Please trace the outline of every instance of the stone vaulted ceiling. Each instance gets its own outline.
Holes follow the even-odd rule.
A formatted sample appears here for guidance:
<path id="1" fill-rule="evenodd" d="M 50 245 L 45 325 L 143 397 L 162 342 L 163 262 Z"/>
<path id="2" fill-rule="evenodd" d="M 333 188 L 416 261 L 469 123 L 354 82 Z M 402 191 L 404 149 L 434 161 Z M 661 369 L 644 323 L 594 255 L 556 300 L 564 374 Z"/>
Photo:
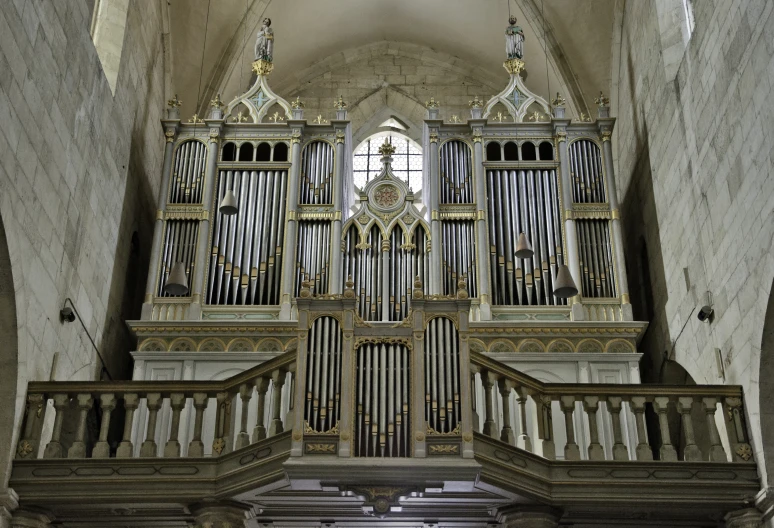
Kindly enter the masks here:
<path id="1" fill-rule="evenodd" d="M 425 47 L 428 53 L 437 52 L 500 79 L 505 87 L 507 75 L 502 66 L 504 58 L 504 32 L 508 16 L 508 4 L 504 0 L 243 0 L 167 0 L 170 12 L 173 86 L 184 102 L 183 116 L 194 113 L 197 100 L 200 108 L 220 91 L 224 100 L 229 100 L 247 85 L 255 33 L 264 15 L 272 19 L 276 37 L 272 86 L 290 91 L 300 81 L 299 74 L 325 59 L 348 50 L 381 41 L 404 42 Z M 527 87 L 548 98 L 548 82 L 552 93 L 560 91 L 573 102 L 576 109 L 588 109 L 599 90 L 610 92 L 611 44 L 614 0 L 511 0 L 511 9 L 526 32 Z M 544 43 L 550 51 L 547 62 Z"/>

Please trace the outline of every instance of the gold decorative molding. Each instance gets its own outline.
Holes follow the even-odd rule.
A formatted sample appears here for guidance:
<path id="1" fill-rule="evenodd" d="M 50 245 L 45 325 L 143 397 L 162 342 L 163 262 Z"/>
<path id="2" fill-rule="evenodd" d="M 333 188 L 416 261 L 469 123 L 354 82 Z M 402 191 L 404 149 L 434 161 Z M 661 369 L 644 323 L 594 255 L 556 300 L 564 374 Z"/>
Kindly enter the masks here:
<path id="1" fill-rule="evenodd" d="M 552 105 L 556 107 L 561 107 L 565 106 L 566 100 L 558 91 L 555 98 L 551 101 Z"/>
<path id="2" fill-rule="evenodd" d="M 503 66 L 509 74 L 514 75 L 518 75 L 524 70 L 525 66 L 525 62 L 518 58 L 507 59 L 503 64 Z"/>
<path id="3" fill-rule="evenodd" d="M 188 121 L 188 123 L 193 124 L 201 124 L 205 122 L 198 116 L 198 113 L 195 113 Z"/>
<path id="4" fill-rule="evenodd" d="M 345 141 L 345 135 L 343 130 L 337 130 L 336 132 L 335 143 L 338 144 L 343 144 Z"/>
<path id="5" fill-rule="evenodd" d="M 476 213 L 476 219 L 481 221 L 486 219 L 486 214 L 484 210 L 479 209 Z"/>
<path id="6" fill-rule="evenodd" d="M 431 213 L 431 220 L 438 220 L 439 218 L 439 214 L 438 210 L 432 210 Z"/>
<path id="7" fill-rule="evenodd" d="M 306 444 L 306 453 L 323 453 L 321 454 L 330 453 L 335 453 L 336 449 L 336 445 L 331 443 L 317 443 L 311 444 Z"/>
<path id="8" fill-rule="evenodd" d="M 173 143 L 175 139 L 176 134 L 174 130 L 173 129 L 169 129 L 165 131 L 166 142 L 169 143 Z"/>
<path id="9" fill-rule="evenodd" d="M 630 297 L 628 293 L 623 293 L 621 296 L 621 303 L 624 304 L 630 304 Z"/>
<path id="10" fill-rule="evenodd" d="M 267 76 L 272 73 L 273 69 L 273 63 L 262 59 L 252 62 L 252 70 L 256 75 L 263 76 Z"/>
<path id="11" fill-rule="evenodd" d="M 439 107 L 439 103 L 433 98 L 435 97 L 431 97 L 430 100 L 425 102 L 425 104 L 426 108 L 431 109 L 438 109 Z"/>
<path id="12" fill-rule="evenodd" d="M 220 94 L 217 94 L 215 98 L 210 101 L 210 106 L 214 108 L 219 109 L 225 106 L 220 97 Z"/>
<path id="13" fill-rule="evenodd" d="M 462 424 L 458 423 L 454 430 L 444 433 L 445 432 L 440 432 L 434 429 L 427 423 L 427 428 L 426 432 L 427 436 L 456 436 L 460 434 L 461 429 L 461 425 Z"/>
<path id="14" fill-rule="evenodd" d="M 611 140 L 611 135 L 613 134 L 609 131 L 603 131 L 600 135 L 601 142 L 607 142 Z"/>
<path id="15" fill-rule="evenodd" d="M 334 102 L 334 108 L 338 111 L 343 111 L 347 109 L 347 103 L 343 100 L 343 96 L 339 95 L 338 99 Z"/>
<path id="16" fill-rule="evenodd" d="M 431 131 L 429 135 L 430 144 L 431 143 L 438 143 L 439 139 L 438 133 L 435 131 Z"/>
<path id="17" fill-rule="evenodd" d="M 752 450 L 750 445 L 746 444 L 740 444 L 735 451 L 736 454 L 745 461 L 749 461 L 752 457 Z"/>
<path id="18" fill-rule="evenodd" d="M 603 107 L 609 106 L 610 102 L 609 98 L 608 98 L 604 95 L 602 91 L 600 91 L 599 95 L 594 101 L 598 106 Z"/>
<path id="19" fill-rule="evenodd" d="M 430 454 L 459 454 L 459 445 L 455 444 L 435 444 L 429 446 L 429 450 Z"/>
<path id="20" fill-rule="evenodd" d="M 558 142 L 566 142 L 567 140 L 567 135 L 566 131 L 562 130 L 558 130 L 555 134 Z"/>
<path id="21" fill-rule="evenodd" d="M 182 101 L 179 99 L 177 94 L 175 94 L 173 98 L 167 101 L 167 105 L 171 108 L 178 108 L 182 105 Z"/>
<path id="22" fill-rule="evenodd" d="M 473 100 L 470 100 L 469 103 L 470 108 L 479 109 L 477 108 L 482 108 L 484 104 L 482 100 L 477 96 L 474 96 Z"/>
<path id="23" fill-rule="evenodd" d="M 296 100 L 292 101 L 291 104 L 291 108 L 297 110 L 305 108 L 305 103 L 304 103 L 300 100 L 300 96 L 297 96 Z"/>
<path id="24" fill-rule="evenodd" d="M 472 134 L 472 138 L 474 143 L 481 143 L 483 139 L 482 130 L 479 128 L 475 128 Z"/>
<path id="25" fill-rule="evenodd" d="M 296 221 L 297 219 L 297 215 L 296 211 L 292 210 L 289 210 L 287 213 L 287 219 L 291 221 Z"/>
<path id="26" fill-rule="evenodd" d="M 616 220 L 620 219 L 620 213 L 618 209 L 613 209 L 611 212 L 611 219 Z"/>
<path id="27" fill-rule="evenodd" d="M 156 220 L 164 220 L 164 211 L 158 209 L 156 213 Z"/>
<path id="28" fill-rule="evenodd" d="M 172 204 L 168 204 L 166 210 L 162 213 L 165 220 L 209 220 L 209 212 L 203 209 L 202 205 Z"/>

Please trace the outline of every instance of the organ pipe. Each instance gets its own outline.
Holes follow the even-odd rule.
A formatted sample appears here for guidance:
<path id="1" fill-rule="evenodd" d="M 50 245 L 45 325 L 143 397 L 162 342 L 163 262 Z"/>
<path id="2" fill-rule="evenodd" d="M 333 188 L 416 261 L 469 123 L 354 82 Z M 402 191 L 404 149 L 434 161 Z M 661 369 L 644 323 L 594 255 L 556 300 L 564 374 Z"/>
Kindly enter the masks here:
<path id="1" fill-rule="evenodd" d="M 239 212 L 231 217 L 216 213 L 213 231 L 206 302 L 212 305 L 277 305 L 280 297 L 282 247 L 285 223 L 285 207 L 287 176 L 286 170 L 236 171 L 220 171 L 216 204 L 220 202 L 228 189 L 232 189 L 237 197 Z"/>
<path id="2" fill-rule="evenodd" d="M 331 225 L 329 221 L 300 221 L 299 225 L 296 258 L 295 286 L 294 295 L 299 296 L 302 282 L 308 279 L 312 283 L 310 288 L 313 294 L 324 294 L 329 292 L 330 235 Z"/>
<path id="3" fill-rule="evenodd" d="M 573 202 L 578 203 L 603 203 L 607 201 L 605 189 L 605 183 L 603 175 L 600 149 L 593 141 L 582 139 L 571 143 L 570 148 L 570 160 L 573 189 Z"/>
<path id="4" fill-rule="evenodd" d="M 456 295 L 459 281 L 464 278 L 470 297 L 477 297 L 477 279 L 475 245 L 475 228 L 474 221 L 468 220 L 441 221 L 441 228 L 443 243 L 441 247 L 442 251 L 442 262 L 441 277 L 442 295 Z"/>
<path id="5" fill-rule="evenodd" d="M 435 431 L 441 433 L 450 433 L 456 430 L 461 421 L 459 359 L 459 338 L 457 330 L 452 321 L 447 318 L 434 318 L 429 322 L 425 332 L 424 350 L 425 374 L 425 418 L 428 425 Z"/>
<path id="6" fill-rule="evenodd" d="M 342 333 L 338 320 L 332 317 L 326 316 L 314 320 L 308 336 L 306 386 L 306 398 L 304 410 L 304 419 L 311 429 L 316 432 L 326 432 L 332 430 L 338 423 L 340 419 L 342 352 Z"/>
<path id="7" fill-rule="evenodd" d="M 365 343 L 357 348 L 356 363 L 356 404 L 354 453 L 360 457 L 410 457 L 410 367 L 410 351 L 406 345 L 398 343 Z"/>
<path id="8" fill-rule="evenodd" d="M 303 150 L 301 180 L 299 188 L 299 203 L 305 205 L 333 204 L 333 184 L 334 150 L 331 145 L 323 141 L 315 141 L 308 144 Z"/>
<path id="9" fill-rule="evenodd" d="M 458 140 L 453 140 L 443 144 L 440 149 L 440 204 L 457 204 L 474 203 L 472 176 L 471 150 L 465 142 Z"/>
<path id="10" fill-rule="evenodd" d="M 198 220 L 168 220 L 165 225 L 164 244 L 162 251 L 159 277 L 156 295 L 162 297 L 168 297 L 172 296 L 164 291 L 163 287 L 174 264 L 178 262 L 183 262 L 190 285 L 194 264 L 199 225 Z"/>
<path id="11" fill-rule="evenodd" d="M 492 283 L 492 300 L 494 305 L 547 305 L 566 304 L 566 300 L 554 298 L 553 283 L 557 270 L 557 262 L 563 262 L 562 237 L 557 178 L 555 169 L 545 170 L 488 170 L 487 177 L 490 259 L 490 275 Z M 517 239 L 521 232 L 525 233 L 533 247 L 534 253 L 531 259 L 519 259 L 514 256 Z"/>
<path id="12" fill-rule="evenodd" d="M 206 145 L 200 141 L 190 140 L 181 144 L 176 151 L 174 163 L 174 170 L 170 188 L 169 203 L 184 204 L 201 203 L 207 151 Z"/>
<path id="13" fill-rule="evenodd" d="M 593 297 L 612 298 L 617 296 L 609 224 L 608 220 L 594 219 L 578 219 L 576 223 L 580 257 L 581 279 L 581 289 L 583 297 L 595 298 Z"/>

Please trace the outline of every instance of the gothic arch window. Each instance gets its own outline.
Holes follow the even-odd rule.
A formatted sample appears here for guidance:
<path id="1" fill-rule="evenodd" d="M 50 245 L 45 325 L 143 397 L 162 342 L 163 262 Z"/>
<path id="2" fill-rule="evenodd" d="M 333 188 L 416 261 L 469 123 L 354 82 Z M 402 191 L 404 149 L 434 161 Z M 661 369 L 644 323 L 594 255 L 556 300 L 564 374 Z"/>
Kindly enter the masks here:
<path id="1" fill-rule="evenodd" d="M 418 144 L 405 135 L 390 131 L 391 132 L 379 132 L 370 136 L 361 142 L 354 152 L 353 161 L 353 176 L 355 186 L 361 189 L 381 172 L 382 166 L 379 148 L 386 140 L 396 148 L 393 155 L 392 170 L 394 175 L 407 183 L 414 193 L 422 189 L 422 149 Z"/>
<path id="2" fill-rule="evenodd" d="M 124 40 L 124 36 L 127 23 L 127 14 L 130 0 L 92 0 L 88 4 L 92 14 L 90 32 L 101 64 L 112 93 L 115 94 Z"/>

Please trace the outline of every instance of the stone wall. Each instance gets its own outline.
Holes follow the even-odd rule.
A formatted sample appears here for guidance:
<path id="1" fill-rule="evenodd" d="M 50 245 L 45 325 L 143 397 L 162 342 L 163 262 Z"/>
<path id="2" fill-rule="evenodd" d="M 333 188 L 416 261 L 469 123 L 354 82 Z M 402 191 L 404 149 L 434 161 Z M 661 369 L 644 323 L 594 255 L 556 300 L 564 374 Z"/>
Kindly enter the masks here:
<path id="1" fill-rule="evenodd" d="M 738 384 L 744 387 L 749 424 L 756 460 L 763 461 L 762 424 L 771 431 L 773 393 L 759 394 L 759 375 L 763 322 L 774 275 L 772 240 L 774 233 L 774 185 L 772 151 L 774 120 L 771 88 L 774 83 L 774 3 L 763 0 L 723 0 L 695 3 L 695 29 L 677 69 L 674 83 L 666 77 L 665 61 L 674 61 L 673 50 L 663 53 L 657 3 L 628 0 L 620 3 L 620 54 L 617 94 L 613 94 L 618 120 L 615 141 L 622 217 L 628 240 L 627 257 L 633 304 L 642 317 L 652 317 L 643 345 L 646 355 L 643 366 L 645 381 L 658 381 L 664 370 L 664 355 L 679 362 L 696 382 Z M 715 316 L 710 324 L 697 320 L 697 309 L 711 298 Z M 769 475 L 774 474 L 774 445 L 770 436 L 767 441 Z M 716 348 L 721 349 L 722 369 L 716 361 Z"/>
<path id="2" fill-rule="evenodd" d="M 16 431 L 28 380 L 89 380 L 100 376 L 102 364 L 79 322 L 60 324 L 59 310 L 70 297 L 114 378 L 127 376 L 132 343 L 123 320 L 138 317 L 142 300 L 164 142 L 159 122 L 164 104 L 164 55 L 162 47 L 162 8 L 166 2 L 130 2 L 114 98 L 89 34 L 90 14 L 87 1 L 8 0 L 0 12 L 0 212 L 8 241 L 18 323 L 18 383 L 15 427 Z M 0 445 L 0 491 L 4 484 L 12 445 Z M 0 428 L 12 426 L 4 419 Z M 0 355 L 11 353 L 3 346 Z"/>

